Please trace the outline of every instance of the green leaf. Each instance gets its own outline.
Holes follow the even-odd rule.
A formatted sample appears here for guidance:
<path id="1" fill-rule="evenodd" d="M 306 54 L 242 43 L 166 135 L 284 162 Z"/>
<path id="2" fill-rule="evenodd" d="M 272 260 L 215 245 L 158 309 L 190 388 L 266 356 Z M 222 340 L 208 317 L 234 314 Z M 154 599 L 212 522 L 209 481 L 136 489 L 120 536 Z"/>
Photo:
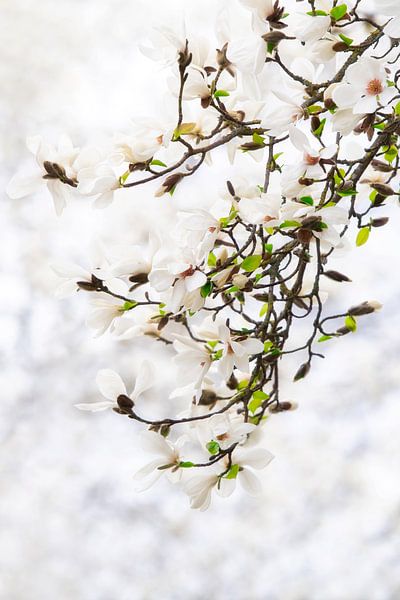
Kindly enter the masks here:
<path id="1" fill-rule="evenodd" d="M 287 220 L 282 223 L 281 222 L 280 228 L 282 229 L 296 227 L 300 227 L 301 225 L 301 223 L 297 221 L 293 220 Z"/>
<path id="2" fill-rule="evenodd" d="M 225 476 L 226 479 L 236 479 L 240 469 L 240 466 L 237 464 L 235 464 L 231 466 L 228 472 Z"/>
<path id="3" fill-rule="evenodd" d="M 122 312 L 128 311 L 136 307 L 137 306 L 137 302 L 125 301 L 125 303 L 121 306 L 119 310 Z"/>
<path id="4" fill-rule="evenodd" d="M 350 38 L 343 34 L 339 34 L 339 36 L 344 43 L 348 46 L 351 46 L 353 42 L 353 39 Z"/>
<path id="5" fill-rule="evenodd" d="M 314 205 L 314 201 L 312 197 L 310 196 L 302 196 L 304 197 L 300 197 L 299 201 L 307 205 L 312 206 Z"/>
<path id="6" fill-rule="evenodd" d="M 350 315 L 347 315 L 345 319 L 345 325 L 351 332 L 355 332 L 357 329 L 357 323 L 354 317 Z"/>
<path id="7" fill-rule="evenodd" d="M 400 102 L 398 102 L 394 108 L 395 115 L 400 115 Z"/>
<path id="8" fill-rule="evenodd" d="M 272 254 L 273 250 L 273 244 L 269 243 L 267 243 L 264 245 L 264 249 L 266 253 Z"/>
<path id="9" fill-rule="evenodd" d="M 163 162 L 157 159 L 153 159 L 150 164 L 152 166 L 156 166 L 167 167 L 167 165 Z"/>
<path id="10" fill-rule="evenodd" d="M 247 388 L 249 381 L 250 380 L 243 380 L 239 382 L 237 386 L 237 390 L 239 390 L 239 391 L 244 389 Z"/>
<path id="11" fill-rule="evenodd" d="M 268 353 L 271 349 L 273 347 L 273 343 L 270 341 L 266 341 L 264 344 L 264 353 Z"/>
<path id="12" fill-rule="evenodd" d="M 265 303 L 260 310 L 259 315 L 261 317 L 262 317 L 267 313 L 269 305 L 268 303 Z"/>
<path id="13" fill-rule="evenodd" d="M 257 269 L 260 265 L 262 260 L 262 256 L 260 255 L 251 255 L 253 256 L 249 256 L 242 262 L 241 267 L 244 271 L 249 272 L 251 272 Z"/>
<path id="14" fill-rule="evenodd" d="M 321 120 L 320 124 L 316 130 L 312 131 L 313 135 L 318 138 L 321 137 L 322 134 L 326 123 L 326 118 L 325 118 Z"/>
<path id="15" fill-rule="evenodd" d="M 264 141 L 265 141 L 263 137 L 258 134 L 259 133 L 254 132 L 252 138 L 253 136 L 253 142 L 260 145 L 264 145 Z"/>
<path id="16" fill-rule="evenodd" d="M 307 112 L 311 115 L 313 114 L 317 114 L 321 113 L 324 109 L 319 105 L 312 105 L 307 108 Z"/>
<path id="17" fill-rule="evenodd" d="M 353 189 L 348 189 L 342 190 L 338 189 L 337 192 L 339 196 L 344 197 L 356 195 L 358 193 L 357 190 Z"/>
<path id="18" fill-rule="evenodd" d="M 385 159 L 389 162 L 391 162 L 396 158 L 398 154 L 398 149 L 395 147 L 397 146 L 392 145 L 386 150 L 384 155 Z"/>
<path id="19" fill-rule="evenodd" d="M 226 97 L 230 95 L 231 94 L 227 91 L 220 89 L 222 90 L 216 90 L 214 93 L 214 97 Z"/>
<path id="20" fill-rule="evenodd" d="M 220 451 L 220 447 L 217 441 L 213 440 L 212 440 L 206 444 L 206 447 L 208 451 L 211 455 L 216 455 Z"/>
<path id="21" fill-rule="evenodd" d="M 213 252 L 210 252 L 208 256 L 207 264 L 211 267 L 215 267 L 217 263 L 217 261 L 216 257 Z"/>
<path id="22" fill-rule="evenodd" d="M 330 14 L 333 20 L 338 21 L 342 19 L 346 14 L 348 9 L 346 4 L 343 4 L 336 6 L 331 9 Z"/>
<path id="23" fill-rule="evenodd" d="M 329 16 L 327 15 L 329 14 L 322 10 L 313 10 L 315 11 L 310 11 L 306 13 L 307 15 L 315 17 L 316 16 Z"/>
<path id="24" fill-rule="evenodd" d="M 179 463 L 179 467 L 184 468 L 190 468 L 195 466 L 193 462 L 188 461 L 184 461 Z"/>
<path id="25" fill-rule="evenodd" d="M 263 402 L 269 398 L 269 395 L 265 393 L 260 390 L 253 393 L 253 395 L 252 399 L 248 404 L 248 409 L 254 414 L 258 408 L 262 405 Z"/>
<path id="26" fill-rule="evenodd" d="M 370 233 L 370 228 L 368 227 L 363 227 L 358 233 L 356 240 L 356 246 L 361 246 L 365 244 L 368 240 Z"/>
<path id="27" fill-rule="evenodd" d="M 327 335 L 323 335 L 317 340 L 319 343 L 327 341 L 333 338 L 333 336 Z"/>
<path id="28" fill-rule="evenodd" d="M 211 294 L 213 288 L 213 284 L 209 279 L 200 289 L 200 291 L 201 297 L 205 298 Z"/>

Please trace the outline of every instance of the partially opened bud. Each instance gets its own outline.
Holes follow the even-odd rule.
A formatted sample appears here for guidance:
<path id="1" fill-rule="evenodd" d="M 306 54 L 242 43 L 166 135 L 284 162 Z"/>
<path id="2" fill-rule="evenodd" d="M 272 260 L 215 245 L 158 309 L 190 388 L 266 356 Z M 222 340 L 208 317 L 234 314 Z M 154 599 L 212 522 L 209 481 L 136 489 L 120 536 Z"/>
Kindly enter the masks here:
<path id="1" fill-rule="evenodd" d="M 241 289 L 245 288 L 249 280 L 247 276 L 239 273 L 232 278 L 232 284 L 240 289 Z"/>
<path id="2" fill-rule="evenodd" d="M 182 173 L 174 173 L 166 178 L 161 186 L 155 193 L 155 197 L 160 197 L 166 193 L 167 193 L 171 192 L 184 176 L 184 174 Z"/>
<path id="3" fill-rule="evenodd" d="M 352 316 L 361 316 L 369 314 L 379 310 L 382 308 L 382 304 L 377 301 L 365 301 L 365 302 L 350 308 L 347 313 Z"/>

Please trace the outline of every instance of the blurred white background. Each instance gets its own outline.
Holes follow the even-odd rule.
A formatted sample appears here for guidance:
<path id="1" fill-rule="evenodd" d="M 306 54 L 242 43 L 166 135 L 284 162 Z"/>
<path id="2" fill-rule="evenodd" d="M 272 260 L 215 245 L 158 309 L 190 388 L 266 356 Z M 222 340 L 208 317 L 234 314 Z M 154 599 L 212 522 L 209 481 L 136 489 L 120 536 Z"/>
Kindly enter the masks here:
<path id="1" fill-rule="evenodd" d="M 124 195 L 107 211 L 92 211 L 89 206 L 71 206 L 59 220 L 46 194 L 13 203 L 1 192 L 0 319 L 1 470 L 0 489 L 0 599 L 9 600 L 395 600 L 400 599 L 400 485 L 399 310 L 398 231 L 400 216 L 397 206 L 387 210 L 392 226 L 375 231 L 368 245 L 332 265 L 352 277 L 354 285 L 336 288 L 333 300 L 343 307 L 368 299 L 379 299 L 385 306 L 380 313 L 363 319 L 360 331 L 328 346 L 326 356 L 304 382 L 286 388 L 287 394 L 301 403 L 298 411 L 272 418 L 266 433 L 266 445 L 277 457 L 263 475 L 264 494 L 255 500 L 239 493 L 227 501 L 216 501 L 206 514 L 190 511 L 186 497 L 164 482 L 140 496 L 133 491 L 132 474 L 140 461 L 136 448 L 137 426 L 113 413 L 85 414 L 74 409 L 75 403 L 97 399 L 94 377 L 99 368 L 111 367 L 132 378 L 138 356 L 148 352 L 167 352 L 147 340 L 120 345 L 106 337 L 95 340 L 84 324 L 87 307 L 83 294 L 62 302 L 54 299 L 50 264 L 61 259 L 85 264 L 92 240 L 105 230 L 134 243 L 142 239 L 151 220 L 180 200 L 153 197 L 153 187 Z M 103 140 L 115 130 L 123 130 L 136 113 L 152 114 L 165 90 L 165 73 L 138 52 L 139 42 L 153 24 L 187 10 L 198 27 L 210 28 L 218 3 L 214 0 L 85 0 L 0 1 L 0 75 L 1 189 L 14 172 L 30 160 L 24 145 L 25 136 L 39 133 L 53 142 L 66 130 L 77 144 Z M 206 187 L 206 171 L 199 172 L 195 185 Z M 160 398 L 169 380 L 166 374 L 158 381 Z"/>

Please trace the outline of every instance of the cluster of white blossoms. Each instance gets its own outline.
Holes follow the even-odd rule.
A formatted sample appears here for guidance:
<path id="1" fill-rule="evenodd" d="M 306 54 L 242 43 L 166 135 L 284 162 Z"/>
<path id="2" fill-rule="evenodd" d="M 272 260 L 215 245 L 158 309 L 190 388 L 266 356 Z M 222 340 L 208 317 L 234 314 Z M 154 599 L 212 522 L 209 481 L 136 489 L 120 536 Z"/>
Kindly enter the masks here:
<path id="1" fill-rule="evenodd" d="M 358 318 L 381 308 L 377 301 L 364 301 L 338 314 L 325 316 L 324 276 L 340 284 L 351 280 L 344 274 L 329 268 L 330 255 L 365 244 L 373 230 L 389 221 L 379 211 L 399 196 L 398 137 L 400 130 L 399 46 L 400 40 L 400 3 L 396 0 L 239 0 L 228 3 L 218 16 L 214 36 L 191 35 L 191 23 L 177 25 L 175 30 L 160 26 L 141 47 L 145 54 L 169 70 L 169 95 L 158 118 L 135 118 L 129 131 L 117 134 L 107 148 L 76 148 L 66 136 L 53 148 L 36 136 L 27 142 L 38 163 L 33 173 L 18 173 L 7 187 L 11 198 L 21 198 L 46 185 L 60 216 L 68 202 L 92 199 L 98 208 L 112 203 L 116 191 L 129 195 L 129 188 L 154 182 L 154 195 L 164 204 L 173 193 L 196 198 L 191 186 L 203 170 L 211 167 L 213 154 L 226 152 L 229 162 L 237 162 L 239 174 L 208 194 L 212 200 L 174 214 L 169 231 L 150 230 L 147 244 L 108 246 L 88 270 L 75 265 L 57 265 L 60 296 L 83 289 L 93 297 L 88 323 L 98 336 L 108 331 L 118 340 L 136 339 L 147 334 L 166 344 L 166 361 L 173 351 L 180 382 L 170 393 L 171 403 L 179 398 L 185 407 L 174 418 L 146 418 L 144 392 L 154 384 L 156 367 L 146 361 L 140 366 L 134 388 L 130 393 L 119 375 L 108 369 L 98 372 L 98 387 L 105 400 L 77 405 L 82 410 L 98 411 L 109 408 L 144 425 L 143 449 L 151 460 L 135 475 L 143 490 L 164 475 L 184 489 L 193 508 L 207 509 L 213 493 L 228 497 L 238 484 L 254 495 L 261 489 L 255 472 L 270 464 L 272 453 L 261 447 L 263 427 L 276 414 L 295 408 L 297 404 L 280 397 L 279 367 L 287 354 L 302 356 L 294 380 L 305 378 L 324 343 L 357 330 Z M 309 318 L 310 336 L 298 347 L 292 341 L 292 330 L 298 320 Z M 259 175 L 256 180 L 246 174 L 246 161 L 255 160 Z"/>

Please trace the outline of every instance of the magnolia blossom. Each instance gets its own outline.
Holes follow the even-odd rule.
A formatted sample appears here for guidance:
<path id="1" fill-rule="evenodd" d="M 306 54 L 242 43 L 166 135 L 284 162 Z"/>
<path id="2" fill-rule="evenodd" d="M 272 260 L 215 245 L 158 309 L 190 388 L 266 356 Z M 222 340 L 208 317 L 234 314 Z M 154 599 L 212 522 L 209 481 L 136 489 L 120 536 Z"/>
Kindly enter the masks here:
<path id="1" fill-rule="evenodd" d="M 161 435 L 151 431 L 141 434 L 141 445 L 143 450 L 148 453 L 154 455 L 154 458 L 135 473 L 134 479 L 139 482 L 137 486 L 137 491 L 145 491 L 155 483 L 165 473 L 173 483 L 180 480 L 182 473 L 182 469 L 178 469 L 181 462 L 180 450 L 186 439 L 182 438 L 174 445 Z"/>
<path id="2" fill-rule="evenodd" d="M 37 168 L 28 174 L 24 172 L 16 174 L 9 183 L 6 190 L 9 197 L 13 199 L 19 199 L 36 192 L 43 186 L 47 187 L 52 197 L 57 215 L 61 215 L 73 191 L 73 187 L 77 185 L 77 170 L 74 163 L 79 153 L 79 149 L 74 147 L 68 136 L 64 135 L 59 138 L 57 147 L 49 146 L 40 136 L 28 137 L 26 142 L 28 150 L 36 157 Z"/>
<path id="3" fill-rule="evenodd" d="M 352 108 L 354 114 L 372 113 L 380 106 L 386 106 L 397 93 L 396 88 L 387 86 L 387 80 L 388 76 L 385 69 L 384 63 L 370 57 L 362 57 L 359 61 L 349 66 L 346 71 L 344 83 L 336 86 L 332 92 L 332 99 L 339 108 Z"/>
<path id="4" fill-rule="evenodd" d="M 201 391 L 202 381 L 210 368 L 212 363 L 211 352 L 205 345 L 182 335 L 175 334 L 174 338 L 174 348 L 177 353 L 173 361 L 178 365 L 180 373 L 180 383 L 184 386 L 190 384 L 198 397 Z"/>
<path id="5" fill-rule="evenodd" d="M 201 306 L 201 297 L 199 291 L 202 286 L 207 282 L 207 277 L 196 265 L 196 258 L 193 253 L 187 252 L 182 258 L 181 262 L 171 262 L 166 260 L 154 267 L 149 275 L 149 282 L 154 289 L 159 292 L 170 292 L 165 297 L 166 304 L 170 310 L 177 311 L 185 304 L 189 302 L 189 306 L 194 306 L 194 302 L 196 297 Z M 197 293 L 194 297 L 190 294 Z"/>
<path id="6" fill-rule="evenodd" d="M 231 478 L 227 477 L 223 477 L 220 481 L 220 494 L 225 497 L 231 495 L 234 491 L 236 487 L 236 481 L 238 481 L 242 488 L 251 495 L 255 496 L 261 493 L 262 487 L 260 481 L 253 471 L 263 469 L 270 464 L 274 457 L 272 453 L 263 448 L 242 448 L 240 447 L 234 450 L 232 457 L 232 464 L 238 466 L 237 475 Z"/>
<path id="7" fill-rule="evenodd" d="M 221 414 L 216 414 L 204 423 L 205 431 L 201 433 L 202 439 L 207 441 L 212 440 L 216 441 L 221 449 L 226 449 L 230 447 L 234 444 L 244 442 L 247 438 L 257 427 L 253 424 L 244 422 L 242 418 L 237 416 L 231 416 L 226 412 Z"/>
<path id="8" fill-rule="evenodd" d="M 213 489 L 218 494 L 224 497 L 230 496 L 235 490 L 237 480 L 245 491 L 251 495 L 256 496 L 262 491 L 262 487 L 258 477 L 254 474 L 254 470 L 259 470 L 265 468 L 271 462 L 274 457 L 268 450 L 260 448 L 249 449 L 241 448 L 233 452 L 231 464 L 224 458 L 223 463 L 226 468 L 226 475 L 216 473 L 216 471 L 208 473 L 200 473 L 190 478 L 184 485 L 183 489 L 190 499 L 190 503 L 191 507 L 203 511 L 210 507 Z"/>
<path id="9" fill-rule="evenodd" d="M 135 384 L 130 394 L 128 394 L 126 386 L 120 376 L 114 371 L 110 369 L 104 369 L 99 371 L 96 380 L 100 393 L 107 399 L 103 401 L 77 404 L 76 407 L 85 411 L 96 412 L 105 410 L 111 408 L 120 409 L 120 405 L 118 401 L 119 397 L 126 397 L 132 401 L 132 406 L 139 397 L 154 384 L 154 376 L 155 374 L 153 365 L 148 361 L 143 361 L 139 369 Z"/>

